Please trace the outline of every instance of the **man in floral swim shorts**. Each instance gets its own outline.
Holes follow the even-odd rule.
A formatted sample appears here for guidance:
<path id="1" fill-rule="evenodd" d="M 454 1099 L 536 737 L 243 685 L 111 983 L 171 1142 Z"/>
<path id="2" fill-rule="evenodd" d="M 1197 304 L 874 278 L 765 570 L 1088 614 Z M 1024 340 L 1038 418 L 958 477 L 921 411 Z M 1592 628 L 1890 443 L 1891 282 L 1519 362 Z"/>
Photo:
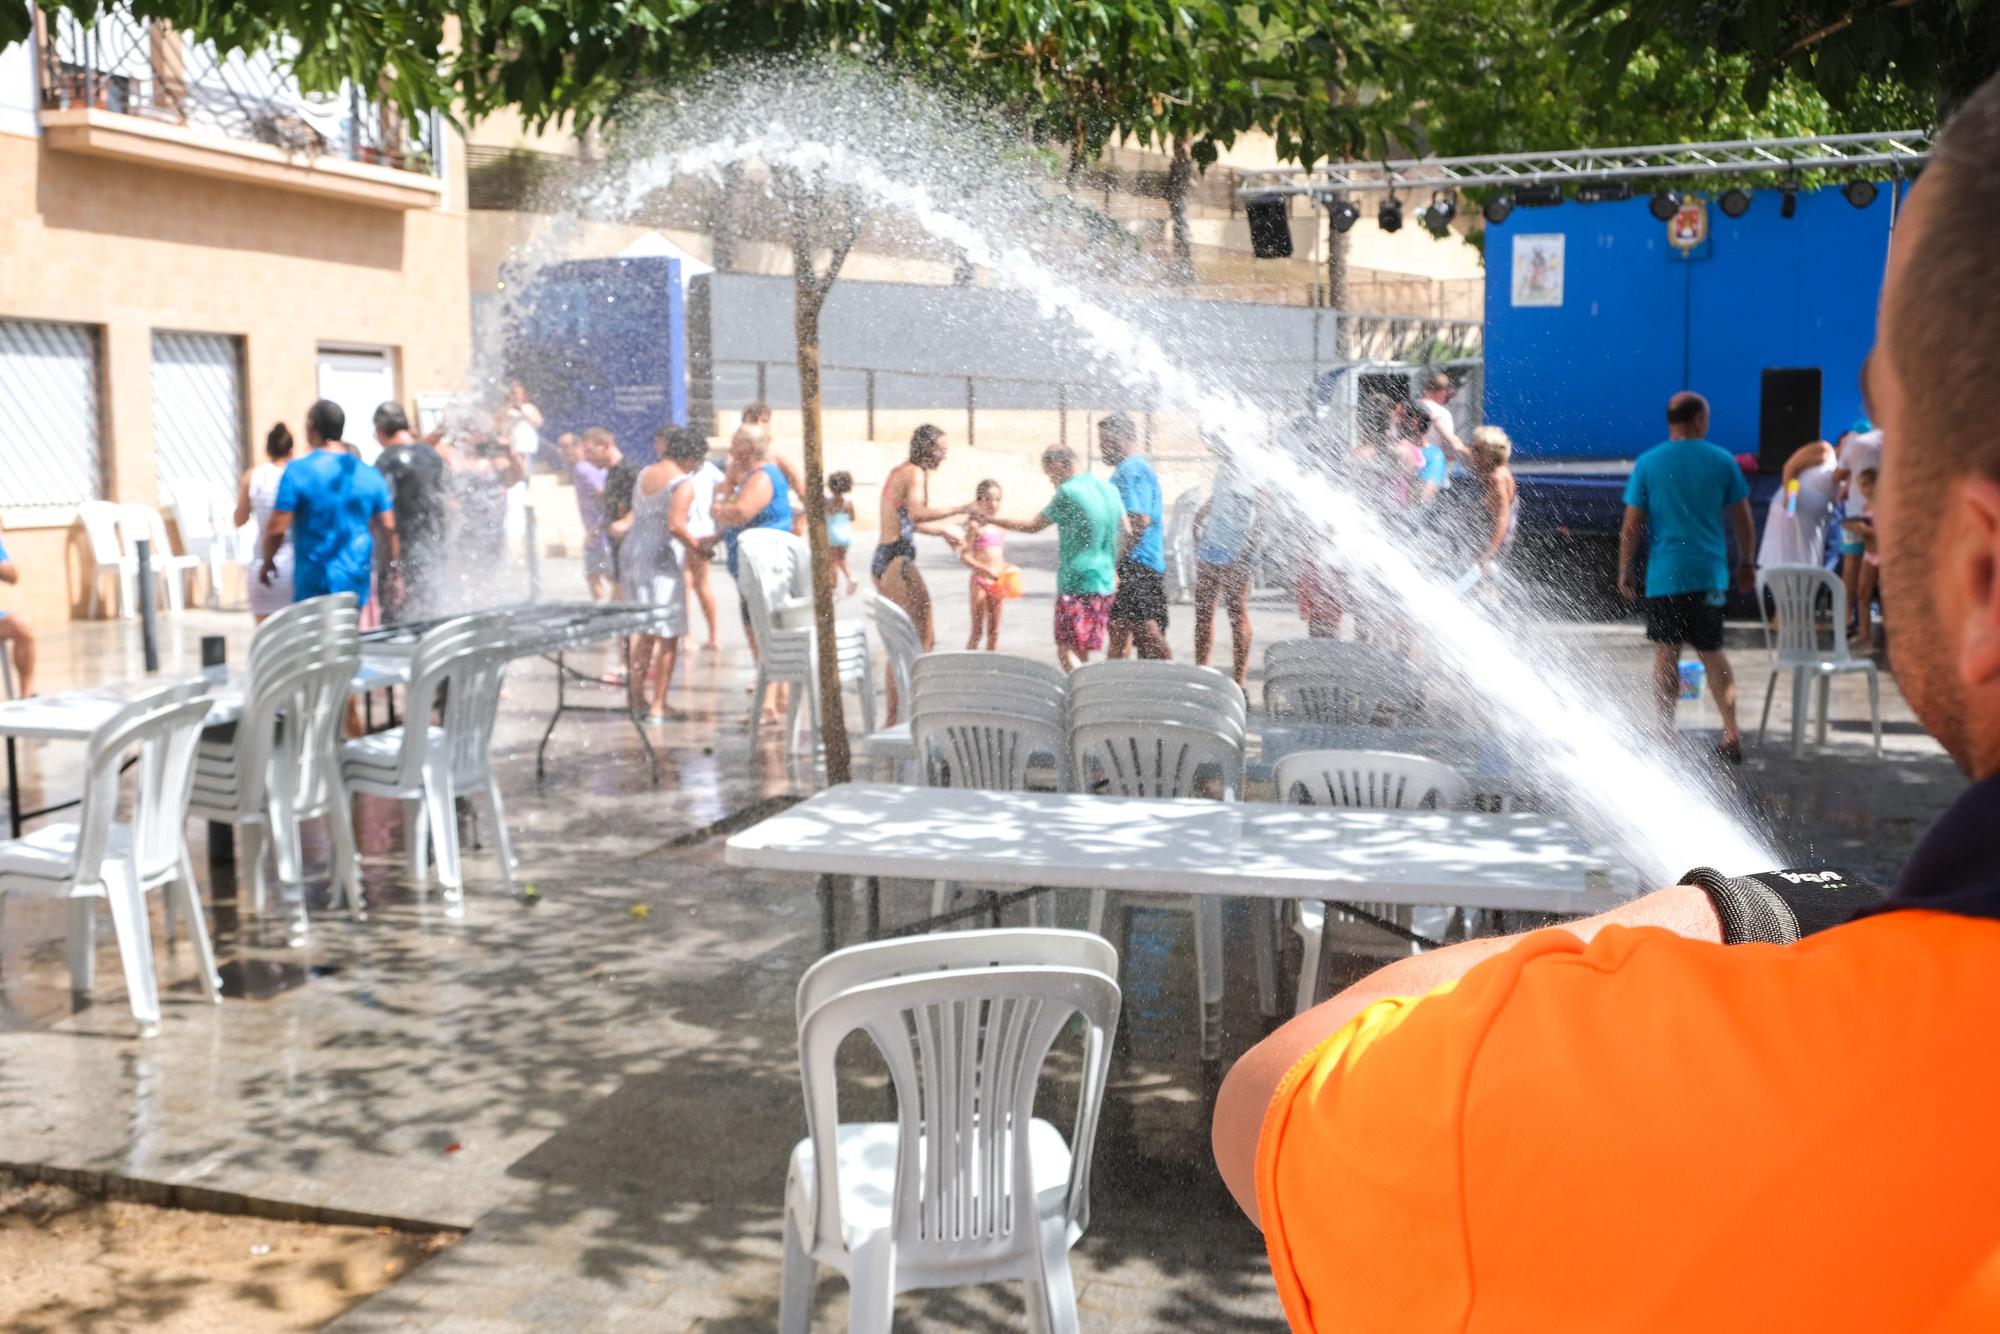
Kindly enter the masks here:
<path id="1" fill-rule="evenodd" d="M 1049 504 L 1032 520 L 1009 520 L 994 515 L 989 522 L 1014 532 L 1035 533 L 1055 524 L 1059 537 L 1059 562 L 1053 634 L 1062 668 L 1067 671 L 1103 646 L 1117 585 L 1116 565 L 1126 526 L 1126 516 L 1119 494 L 1106 480 L 1090 475 L 1077 475 L 1075 454 L 1058 444 L 1043 451 L 1042 468 L 1056 490 Z"/>

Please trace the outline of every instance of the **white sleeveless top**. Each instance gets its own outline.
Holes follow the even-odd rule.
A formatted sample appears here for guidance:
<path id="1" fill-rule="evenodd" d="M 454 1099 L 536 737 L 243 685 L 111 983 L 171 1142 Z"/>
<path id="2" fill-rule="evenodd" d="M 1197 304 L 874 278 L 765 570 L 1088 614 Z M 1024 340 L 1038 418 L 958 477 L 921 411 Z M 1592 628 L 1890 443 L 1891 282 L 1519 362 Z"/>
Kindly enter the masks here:
<path id="1" fill-rule="evenodd" d="M 259 580 L 264 539 L 269 527 L 285 464 L 267 461 L 254 466 L 250 476 L 249 497 L 256 528 L 256 543 L 249 562 L 249 590 L 251 609 L 258 616 L 271 615 L 293 601 L 293 547 L 289 537 L 280 548 L 275 558 L 276 572 L 269 586 Z"/>

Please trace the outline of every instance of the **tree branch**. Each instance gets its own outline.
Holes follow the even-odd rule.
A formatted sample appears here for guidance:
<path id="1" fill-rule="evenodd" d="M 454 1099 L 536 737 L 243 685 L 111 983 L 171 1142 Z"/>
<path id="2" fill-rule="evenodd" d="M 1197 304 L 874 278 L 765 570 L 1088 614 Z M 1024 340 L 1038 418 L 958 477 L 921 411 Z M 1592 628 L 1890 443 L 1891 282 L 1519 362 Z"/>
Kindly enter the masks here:
<path id="1" fill-rule="evenodd" d="M 1850 12 L 1842 17 L 1817 29 L 1794 42 L 1772 59 L 1771 65 L 1782 65 L 1794 56 L 1851 27 L 1856 18 L 1856 12 Z M 1911 8 L 1917 0 L 1890 0 L 1883 8 L 1890 9 Z"/>

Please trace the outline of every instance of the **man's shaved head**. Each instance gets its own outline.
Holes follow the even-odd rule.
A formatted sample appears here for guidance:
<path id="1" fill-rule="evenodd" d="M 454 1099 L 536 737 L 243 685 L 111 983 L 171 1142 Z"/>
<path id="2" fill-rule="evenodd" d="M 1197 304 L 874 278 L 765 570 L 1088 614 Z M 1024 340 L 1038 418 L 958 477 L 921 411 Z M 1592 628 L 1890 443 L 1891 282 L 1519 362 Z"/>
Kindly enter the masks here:
<path id="1" fill-rule="evenodd" d="M 1989 425 L 1990 401 L 2000 370 L 2000 233 L 1991 222 L 2000 208 L 2000 79 L 1994 79 L 1968 99 L 1934 144 L 1932 159 L 1898 218 L 1878 320 L 1877 341 L 1863 376 L 1871 414 L 1884 434 L 1877 505 L 1884 607 L 1891 613 L 1897 682 L 1927 729 L 1975 776 L 2000 767 L 2000 626 L 1993 618 L 1994 514 L 2000 510 L 2000 439 Z"/>

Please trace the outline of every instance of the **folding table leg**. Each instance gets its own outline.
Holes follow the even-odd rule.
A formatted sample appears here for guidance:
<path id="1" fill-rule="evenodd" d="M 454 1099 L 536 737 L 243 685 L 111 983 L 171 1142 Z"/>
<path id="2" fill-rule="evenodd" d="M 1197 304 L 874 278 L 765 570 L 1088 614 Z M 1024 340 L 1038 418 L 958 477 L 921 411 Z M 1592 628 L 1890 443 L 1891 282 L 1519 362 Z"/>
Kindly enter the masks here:
<path id="1" fill-rule="evenodd" d="M 835 907 L 834 896 L 834 877 L 822 873 L 818 878 L 817 888 L 822 918 L 822 953 L 831 953 L 836 945 Z"/>

